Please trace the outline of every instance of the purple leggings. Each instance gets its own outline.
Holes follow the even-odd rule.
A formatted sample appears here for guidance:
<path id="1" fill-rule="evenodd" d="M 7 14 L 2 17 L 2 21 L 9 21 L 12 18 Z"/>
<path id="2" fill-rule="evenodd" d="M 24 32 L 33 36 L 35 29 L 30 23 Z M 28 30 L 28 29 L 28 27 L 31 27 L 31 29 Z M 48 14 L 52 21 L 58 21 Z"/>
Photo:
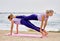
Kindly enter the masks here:
<path id="1" fill-rule="evenodd" d="M 18 18 L 22 19 L 21 22 L 21 24 L 27 26 L 27 27 L 35 30 L 39 32 L 40 32 L 40 28 L 31 23 L 29 20 L 38 20 L 37 17 L 37 15 L 32 15 L 28 16 L 16 16 L 16 18 Z M 43 30 L 43 29 L 42 28 L 42 30 Z"/>
<path id="2" fill-rule="evenodd" d="M 29 16 L 23 16 L 25 15 L 21 16 L 16 16 L 16 18 L 18 18 L 26 20 L 38 20 L 37 15 L 33 14 Z"/>

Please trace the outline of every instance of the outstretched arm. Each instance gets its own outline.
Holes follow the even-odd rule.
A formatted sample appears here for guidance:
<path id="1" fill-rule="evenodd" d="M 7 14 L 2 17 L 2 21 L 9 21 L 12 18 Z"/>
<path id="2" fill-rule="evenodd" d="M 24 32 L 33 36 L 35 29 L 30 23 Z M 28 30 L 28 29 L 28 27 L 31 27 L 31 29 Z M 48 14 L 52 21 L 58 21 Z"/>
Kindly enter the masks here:
<path id="1" fill-rule="evenodd" d="M 42 16 L 42 18 L 40 30 L 42 30 L 42 28 L 44 24 L 44 16 Z"/>
<path id="2" fill-rule="evenodd" d="M 10 35 L 12 35 L 13 28 L 14 22 L 15 21 L 11 21 L 11 26 Z"/>
<path id="3" fill-rule="evenodd" d="M 41 28 L 40 31 L 44 37 L 45 36 L 49 34 L 45 31 L 45 28 L 47 24 L 47 20 L 44 21 L 45 17 L 44 19 L 44 16 L 42 16 Z M 42 32 L 42 28 L 44 26 L 43 30 Z"/>
<path id="4" fill-rule="evenodd" d="M 48 34 L 46 30 L 45 29 L 45 28 L 47 24 L 47 20 L 45 20 L 44 25 L 44 32 L 46 37 Z"/>
<path id="5" fill-rule="evenodd" d="M 44 37 L 44 35 L 45 35 L 42 29 L 42 28 L 44 24 L 44 16 L 42 16 L 41 27 L 40 26 L 40 31 Z"/>

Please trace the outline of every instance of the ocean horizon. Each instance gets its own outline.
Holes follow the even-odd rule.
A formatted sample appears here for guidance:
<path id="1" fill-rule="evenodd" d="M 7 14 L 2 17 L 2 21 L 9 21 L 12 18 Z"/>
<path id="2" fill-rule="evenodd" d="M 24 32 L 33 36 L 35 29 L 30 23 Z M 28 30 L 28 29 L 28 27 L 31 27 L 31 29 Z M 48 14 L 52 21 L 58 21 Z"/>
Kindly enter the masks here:
<path id="1" fill-rule="evenodd" d="M 49 17 L 47 27 L 46 25 L 46 30 L 49 31 L 60 31 L 60 14 L 56 14 L 58 13 L 55 14 L 51 17 Z M 0 13 L 0 30 L 10 30 L 10 23 L 7 17 L 8 17 L 9 14 L 4 13 Z M 23 25 L 19 25 L 19 31 L 28 31 L 29 29 L 29 28 Z M 39 27 L 40 27 L 40 22 L 38 21 L 31 21 L 33 24 Z M 31 14 L 35 14 L 33 13 L 20 13 L 16 14 L 16 13 L 13 15 L 26 15 L 27 16 Z M 14 23 L 14 31 L 16 27 Z M 39 13 L 38 12 L 38 14 L 39 14 Z"/>

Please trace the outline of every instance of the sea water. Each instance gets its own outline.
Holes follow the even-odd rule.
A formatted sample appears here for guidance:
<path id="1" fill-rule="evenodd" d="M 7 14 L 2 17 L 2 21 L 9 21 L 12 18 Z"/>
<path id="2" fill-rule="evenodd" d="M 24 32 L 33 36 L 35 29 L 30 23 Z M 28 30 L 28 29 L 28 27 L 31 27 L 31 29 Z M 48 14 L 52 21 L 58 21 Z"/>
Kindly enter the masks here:
<path id="1" fill-rule="evenodd" d="M 46 30 L 49 31 L 60 31 L 60 14 L 56 14 L 58 13 L 55 14 L 51 17 L 49 17 L 47 27 L 46 25 Z M 11 15 L 9 14 L 0 14 L 0 30 L 10 30 L 11 24 L 9 20 L 8 19 L 8 15 Z M 22 31 L 28 31 L 29 29 L 29 28 L 23 25 L 19 25 L 19 30 Z M 39 27 L 40 27 L 41 23 L 40 21 L 36 21 L 35 20 L 31 21 L 33 24 Z M 31 14 L 27 13 L 29 14 L 23 13 L 24 14 L 18 13 L 20 14 L 13 14 L 16 15 L 26 15 L 27 16 Z M 14 24 L 14 30 L 16 30 L 16 24 Z"/>

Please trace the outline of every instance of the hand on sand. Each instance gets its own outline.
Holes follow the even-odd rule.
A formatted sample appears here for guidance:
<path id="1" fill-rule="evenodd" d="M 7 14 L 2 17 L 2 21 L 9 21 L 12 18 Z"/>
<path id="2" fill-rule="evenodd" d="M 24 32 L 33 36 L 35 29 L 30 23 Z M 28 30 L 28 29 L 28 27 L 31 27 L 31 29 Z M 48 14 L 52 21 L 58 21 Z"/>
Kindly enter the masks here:
<path id="1" fill-rule="evenodd" d="M 42 38 L 46 38 L 48 34 L 49 33 L 44 33 L 44 31 L 41 37 Z"/>
<path id="2" fill-rule="evenodd" d="M 48 36 L 48 33 L 46 33 L 45 36 Z"/>

